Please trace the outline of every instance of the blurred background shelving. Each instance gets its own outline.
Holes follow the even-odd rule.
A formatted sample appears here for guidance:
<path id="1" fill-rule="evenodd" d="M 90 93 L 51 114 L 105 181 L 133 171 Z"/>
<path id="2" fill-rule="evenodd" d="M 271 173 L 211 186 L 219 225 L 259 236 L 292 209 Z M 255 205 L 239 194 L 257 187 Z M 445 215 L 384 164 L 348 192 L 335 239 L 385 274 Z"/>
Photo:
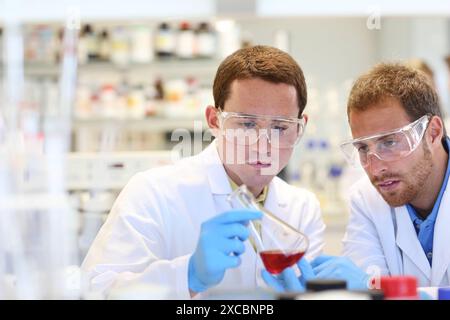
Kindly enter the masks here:
<path id="1" fill-rule="evenodd" d="M 23 22 L 26 89 L 26 103 L 31 109 L 55 103 L 57 96 L 57 84 L 60 73 L 61 33 L 66 18 L 79 29 L 77 94 L 73 114 L 71 151 L 76 152 L 112 152 L 169 150 L 180 141 L 173 137 L 174 130 L 185 130 L 193 141 L 205 145 L 211 140 L 204 117 L 205 106 L 213 104 L 212 83 L 218 66 L 225 56 L 241 47 L 259 44 L 275 46 L 288 52 L 298 61 L 304 71 L 308 87 L 308 103 L 305 111 L 309 116 L 309 122 L 304 136 L 282 177 L 291 183 L 310 189 L 320 200 L 329 229 L 328 252 L 338 253 L 348 210 L 344 201 L 350 184 L 364 173 L 347 168 L 337 145 L 350 136 L 346 118 L 346 100 L 353 80 L 377 62 L 391 59 L 410 64 L 411 59 L 420 59 L 433 71 L 432 76 L 440 96 L 443 112 L 447 116 L 450 110 L 449 73 L 443 58 L 450 54 L 450 7 L 446 1 L 409 1 L 407 5 L 398 1 L 362 1 L 248 0 L 140 1 L 136 0 L 103 2 L 82 0 L 0 1 L 0 27 L 15 15 Z M 5 76 L 5 69 L 0 63 L 0 76 Z"/>

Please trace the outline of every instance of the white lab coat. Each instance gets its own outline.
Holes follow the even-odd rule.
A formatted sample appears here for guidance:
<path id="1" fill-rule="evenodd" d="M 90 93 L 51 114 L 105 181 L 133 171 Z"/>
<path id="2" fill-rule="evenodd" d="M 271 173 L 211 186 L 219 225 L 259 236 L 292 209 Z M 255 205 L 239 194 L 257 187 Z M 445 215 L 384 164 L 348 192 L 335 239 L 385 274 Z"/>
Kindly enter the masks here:
<path id="1" fill-rule="evenodd" d="M 201 223 L 231 208 L 226 199 L 231 192 L 231 187 L 214 142 L 198 155 L 183 159 L 174 165 L 149 170 L 134 176 L 122 191 L 113 206 L 108 218 L 93 243 L 83 263 L 82 268 L 89 281 L 91 289 L 106 294 L 115 288 L 138 284 L 152 284 L 168 286 L 173 292 L 172 298 L 181 299 L 189 299 L 188 280 L 188 261 L 195 249 L 199 235 Z M 265 203 L 265 207 L 306 234 L 311 241 L 306 256 L 309 260 L 320 254 L 324 245 L 323 236 L 325 227 L 321 217 L 319 203 L 313 194 L 305 190 L 291 186 L 277 177 L 271 181 Z M 251 245 L 246 240 L 246 250 L 241 259 L 242 263 L 238 268 L 227 270 L 224 279 L 215 289 L 254 289 L 259 282 L 255 267 L 259 262 Z"/>
<path id="2" fill-rule="evenodd" d="M 444 192 L 434 229 L 433 252 L 432 268 L 429 263 L 418 239 L 417 235 L 406 206 L 396 207 L 390 207 L 376 190 L 367 177 L 354 184 L 350 195 L 350 217 L 343 243 L 343 255 L 350 257 L 356 264 L 368 271 L 377 273 L 377 268 L 382 275 L 411 275 L 417 278 L 419 286 L 425 287 L 450 285 L 450 192 L 447 188 Z"/>

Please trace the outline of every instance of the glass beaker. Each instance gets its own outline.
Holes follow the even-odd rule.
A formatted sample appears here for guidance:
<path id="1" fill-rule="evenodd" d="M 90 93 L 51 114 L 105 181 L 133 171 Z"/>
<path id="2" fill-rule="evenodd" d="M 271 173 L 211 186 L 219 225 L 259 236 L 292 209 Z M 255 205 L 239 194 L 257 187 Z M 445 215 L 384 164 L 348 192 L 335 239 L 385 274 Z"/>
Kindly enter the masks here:
<path id="1" fill-rule="evenodd" d="M 293 265 L 302 258 L 309 246 L 309 242 L 308 237 L 288 224 L 260 205 L 258 203 L 253 195 L 244 184 L 240 187 L 230 194 L 227 200 L 233 208 L 243 208 L 262 211 L 263 215 L 262 220 L 254 220 L 249 222 L 250 237 L 249 238 L 253 246 L 260 257 L 265 267 L 271 274 L 280 274 L 284 269 Z"/>

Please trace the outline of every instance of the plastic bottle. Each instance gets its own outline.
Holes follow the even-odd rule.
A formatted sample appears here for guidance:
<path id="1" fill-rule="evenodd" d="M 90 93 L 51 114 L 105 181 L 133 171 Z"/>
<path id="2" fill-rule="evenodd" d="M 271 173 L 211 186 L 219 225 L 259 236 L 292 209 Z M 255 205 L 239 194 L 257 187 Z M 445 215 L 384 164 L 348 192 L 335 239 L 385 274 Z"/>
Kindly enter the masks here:
<path id="1" fill-rule="evenodd" d="M 35 54 L 36 41 L 36 37 L 35 32 L 28 27 L 24 27 L 24 33 L 23 37 L 24 37 L 23 41 L 24 47 L 24 62 L 28 63 L 32 61 Z M 5 36 L 5 44 L 7 39 L 6 38 L 6 33 Z M 2 50 L 2 54 L 6 54 L 6 50 L 5 53 Z M 4 58 L 6 61 L 6 56 Z"/>
<path id="2" fill-rule="evenodd" d="M 106 29 L 103 29 L 100 34 L 99 37 L 99 46 L 98 50 L 99 56 L 99 60 L 104 61 L 109 61 L 110 59 L 111 45 L 109 33 Z"/>
<path id="3" fill-rule="evenodd" d="M 77 49 L 78 63 L 82 65 L 87 63 L 88 61 L 88 42 L 86 34 L 86 26 L 83 26 L 82 30 L 81 28 Z"/>
<path id="4" fill-rule="evenodd" d="M 316 143 L 314 139 L 309 139 L 305 141 L 305 145 L 306 151 L 300 156 L 302 157 L 301 164 L 299 167 L 299 173 L 302 186 L 315 191 L 315 185 L 317 172 L 316 163 Z"/>
<path id="5" fill-rule="evenodd" d="M 156 93 L 155 95 L 155 99 L 158 100 L 163 100 L 164 98 L 164 86 L 163 81 L 161 78 L 157 78 L 155 81 L 154 85 Z"/>
<path id="6" fill-rule="evenodd" d="M 450 287 L 443 287 L 438 289 L 438 300 L 450 300 Z"/>
<path id="7" fill-rule="evenodd" d="M 120 66 L 126 66 L 129 62 L 129 47 L 127 30 L 123 27 L 117 27 L 113 30 L 112 39 L 112 46 L 111 61 L 116 64 Z"/>
<path id="8" fill-rule="evenodd" d="M 155 49 L 157 57 L 163 58 L 172 57 L 174 54 L 176 42 L 175 36 L 174 32 L 168 23 L 164 22 L 159 25 L 156 35 L 155 40 Z"/>
<path id="9" fill-rule="evenodd" d="M 339 209 L 340 198 L 338 197 L 340 196 L 339 191 L 339 182 L 342 175 L 343 170 L 341 166 L 339 164 L 335 163 L 331 163 L 328 169 L 328 181 L 326 185 L 326 190 L 327 197 L 330 202 L 331 207 L 338 209 Z M 333 211 L 333 212 L 338 213 L 338 212 Z"/>
<path id="10" fill-rule="evenodd" d="M 215 30 L 217 31 L 218 47 L 217 54 L 218 58 L 224 58 L 240 48 L 241 39 L 241 35 L 240 28 L 234 20 L 218 20 L 215 25 Z"/>
<path id="11" fill-rule="evenodd" d="M 120 118 L 121 114 L 119 109 L 118 111 L 117 103 L 118 95 L 116 88 L 110 84 L 106 84 L 102 86 L 102 87 L 99 93 L 99 97 L 101 108 L 100 112 L 102 117 L 109 118 Z"/>
<path id="12" fill-rule="evenodd" d="M 154 52 L 152 40 L 152 32 L 150 28 L 143 25 L 134 26 L 131 30 L 130 35 L 131 52 L 130 53 L 132 63 L 148 63 L 152 61 Z"/>
<path id="13" fill-rule="evenodd" d="M 84 35 L 86 43 L 86 47 L 88 60 L 90 62 L 98 60 L 98 40 L 94 32 L 94 31 L 93 27 L 89 24 L 87 24 L 86 26 L 85 24 Z"/>
<path id="14" fill-rule="evenodd" d="M 196 55 L 200 58 L 211 58 L 215 56 L 216 52 L 216 40 L 215 35 L 211 28 L 209 24 L 205 22 L 201 22 L 196 32 Z"/>
<path id="15" fill-rule="evenodd" d="M 144 90 L 142 85 L 138 85 L 133 87 L 131 91 L 129 92 L 127 100 L 127 112 L 126 116 L 130 118 L 132 118 L 139 119 L 144 117 L 145 115 L 145 99 Z"/>
<path id="16" fill-rule="evenodd" d="M 419 299 L 417 291 L 417 279 L 412 276 L 394 276 L 390 277 L 388 276 L 384 276 L 380 278 L 380 285 L 383 292 L 386 300 L 415 300 Z"/>
<path id="17" fill-rule="evenodd" d="M 61 62 L 63 53 L 63 47 L 64 29 L 62 28 L 60 28 L 57 33 L 56 42 L 54 50 L 54 60 L 53 62 L 57 64 Z"/>
<path id="18" fill-rule="evenodd" d="M 191 26 L 188 22 L 184 21 L 180 25 L 179 31 L 177 37 L 176 50 L 176 54 L 178 58 L 185 59 L 190 59 L 194 57 L 195 35 L 194 31 L 192 30 Z"/>

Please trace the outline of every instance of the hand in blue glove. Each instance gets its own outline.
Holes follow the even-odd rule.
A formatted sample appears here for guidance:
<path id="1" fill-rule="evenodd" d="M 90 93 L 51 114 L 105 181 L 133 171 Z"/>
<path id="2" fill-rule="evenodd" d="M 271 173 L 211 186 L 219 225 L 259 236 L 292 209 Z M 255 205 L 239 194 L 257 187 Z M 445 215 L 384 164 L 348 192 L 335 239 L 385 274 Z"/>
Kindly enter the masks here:
<path id="1" fill-rule="evenodd" d="M 241 262 L 240 256 L 245 250 L 244 242 L 249 236 L 249 231 L 245 226 L 250 220 L 259 219 L 263 216 L 260 211 L 254 211 L 242 209 L 228 211 L 217 216 L 203 223 L 201 227 L 200 235 L 195 252 L 190 258 L 188 268 L 188 283 L 189 289 L 195 292 L 202 292 L 211 287 L 217 284 L 222 280 L 227 269 L 238 267 Z"/>
<path id="2" fill-rule="evenodd" d="M 317 278 L 327 279 L 325 278 L 334 279 L 341 279 L 347 281 L 347 288 L 350 290 L 365 290 L 369 289 L 369 275 L 367 274 L 353 263 L 349 258 L 324 255 L 320 255 L 310 263 Z"/>
<path id="3" fill-rule="evenodd" d="M 306 281 L 316 278 L 312 267 L 306 259 L 302 258 L 296 263 L 302 274 L 297 278 L 295 271 L 293 267 L 287 268 L 280 274 L 276 276 L 272 275 L 266 270 L 262 270 L 262 277 L 265 282 L 271 287 L 278 292 L 292 291 L 293 292 L 301 292 L 305 291 Z"/>

